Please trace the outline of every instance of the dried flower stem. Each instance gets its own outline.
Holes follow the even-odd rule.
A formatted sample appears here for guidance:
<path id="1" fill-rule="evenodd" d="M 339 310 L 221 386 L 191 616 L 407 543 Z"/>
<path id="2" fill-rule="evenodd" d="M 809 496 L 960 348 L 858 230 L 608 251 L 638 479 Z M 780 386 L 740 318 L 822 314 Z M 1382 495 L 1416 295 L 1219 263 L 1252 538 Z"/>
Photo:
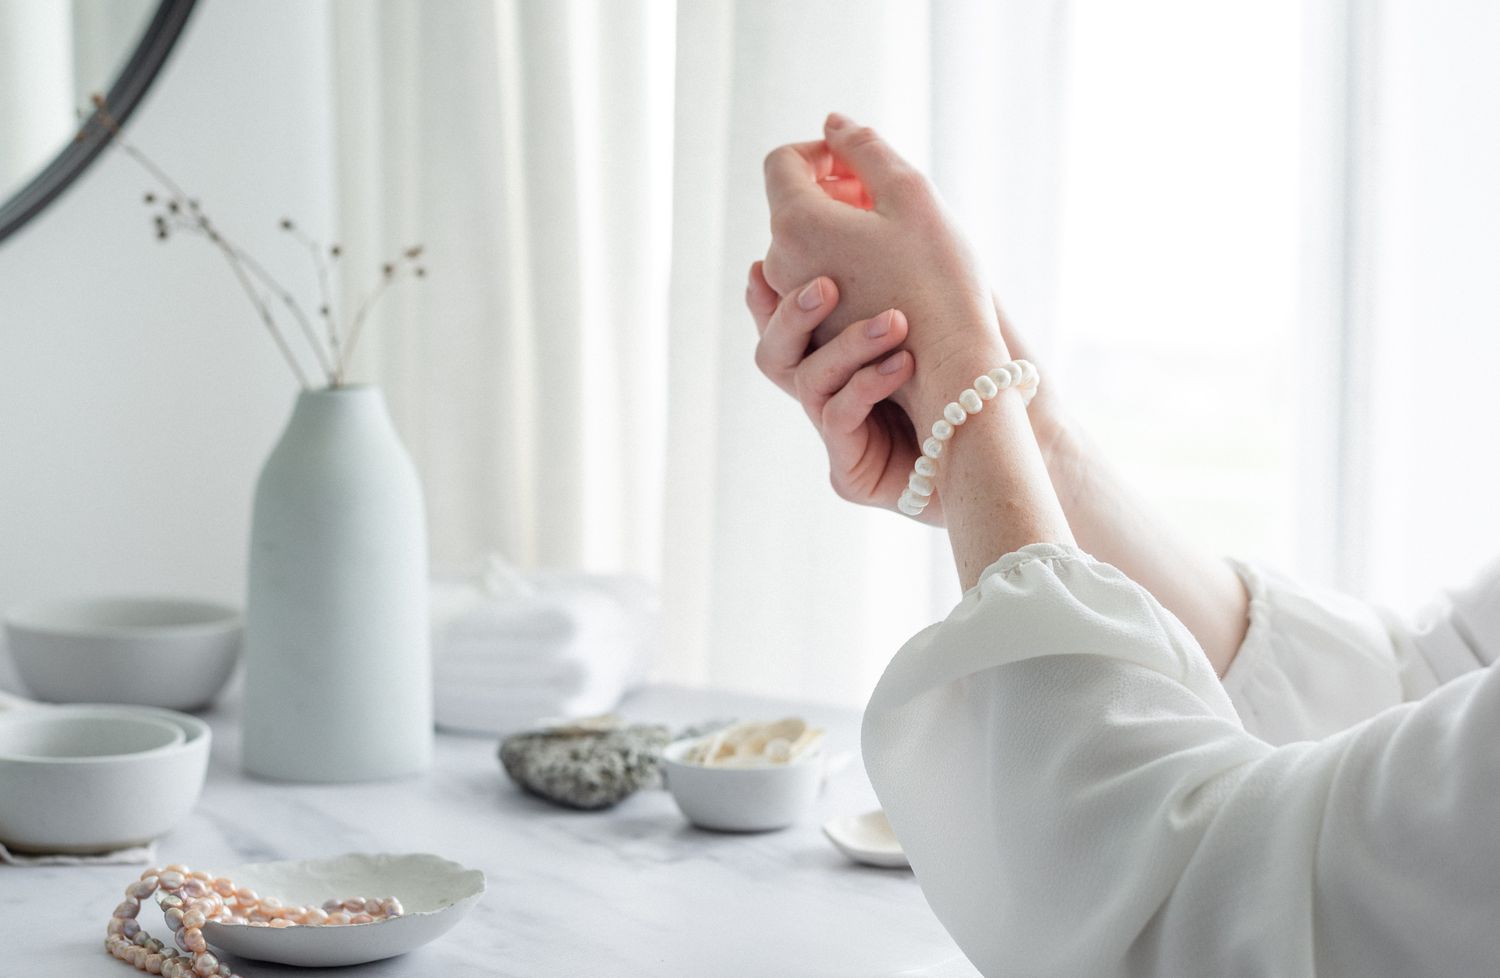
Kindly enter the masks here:
<path id="1" fill-rule="evenodd" d="M 223 254 L 278 349 L 304 389 L 311 389 L 311 383 L 296 358 L 262 296 L 251 283 L 245 269 L 258 267 L 257 263 L 246 261 L 246 255 L 218 234 L 196 204 L 169 175 L 124 137 L 122 129 L 100 100 L 96 100 L 96 116 L 123 151 L 143 167 L 171 196 L 180 207 L 185 207 L 197 218 L 193 223 L 182 222 L 183 226 L 199 231 Z M 267 278 L 261 268 L 258 277 Z"/>
<path id="2" fill-rule="evenodd" d="M 320 312 L 325 324 L 328 346 L 332 362 L 335 387 L 343 383 L 345 365 L 343 360 L 330 281 L 330 267 L 324 246 L 299 228 L 294 226 L 287 229 L 308 248 L 316 270 L 321 301 Z"/>
<path id="3" fill-rule="evenodd" d="M 272 307 L 278 301 L 298 329 L 330 388 L 342 387 L 356 342 L 362 333 L 373 305 L 393 282 L 404 275 L 421 278 L 426 270 L 417 262 L 423 247 L 411 245 L 395 260 L 382 265 L 380 278 L 361 302 L 346 336 L 341 336 L 333 300 L 332 263 L 343 253 L 340 244 L 325 247 L 286 218 L 280 224 L 308 249 L 316 271 L 320 302 L 317 313 L 324 321 L 325 337 L 320 338 L 311 318 L 295 296 L 253 256 L 224 236 L 204 211 L 159 165 L 126 139 L 117 120 L 110 113 L 103 96 L 95 94 L 91 100 L 95 111 L 76 138 L 85 139 L 90 124 L 101 125 L 112 139 L 153 178 L 165 194 L 165 202 L 154 218 L 158 238 L 166 239 L 174 231 L 190 231 L 203 237 L 222 254 L 302 388 L 312 387 Z M 148 191 L 145 202 L 155 206 L 159 197 Z"/>

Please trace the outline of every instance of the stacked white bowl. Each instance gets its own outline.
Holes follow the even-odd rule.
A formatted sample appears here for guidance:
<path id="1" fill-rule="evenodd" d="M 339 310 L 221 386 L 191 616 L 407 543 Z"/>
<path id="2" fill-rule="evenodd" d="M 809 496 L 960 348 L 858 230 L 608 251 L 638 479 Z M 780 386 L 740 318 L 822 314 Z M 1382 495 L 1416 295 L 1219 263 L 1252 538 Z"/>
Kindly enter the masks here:
<path id="1" fill-rule="evenodd" d="M 147 843 L 168 831 L 191 811 L 202 789 L 209 756 L 210 732 L 206 723 L 191 716 L 157 708 L 105 705 L 16 708 L 0 713 L 0 842 L 17 853 L 80 854 L 106 852 Z"/>

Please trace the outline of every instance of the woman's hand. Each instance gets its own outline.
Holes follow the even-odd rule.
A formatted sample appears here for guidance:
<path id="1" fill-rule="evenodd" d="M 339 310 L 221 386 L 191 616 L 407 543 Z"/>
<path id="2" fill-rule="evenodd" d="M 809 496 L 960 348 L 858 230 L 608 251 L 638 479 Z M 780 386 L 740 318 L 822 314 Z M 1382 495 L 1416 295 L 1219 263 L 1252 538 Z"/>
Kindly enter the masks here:
<path id="1" fill-rule="evenodd" d="M 914 430 L 904 411 L 887 400 L 914 375 L 913 354 L 898 348 L 908 336 L 908 322 L 900 310 L 886 310 L 869 319 L 852 323 L 815 351 L 808 353 L 810 336 L 839 303 L 839 291 L 831 279 L 820 276 L 781 297 L 769 286 L 758 261 L 751 268 L 745 299 L 761 336 L 756 351 L 756 365 L 774 382 L 797 399 L 823 438 L 829 457 L 831 484 L 840 497 L 856 503 L 894 509 L 918 454 Z M 941 507 L 935 494 L 922 519 L 941 526 Z"/>
<path id="2" fill-rule="evenodd" d="M 917 368 L 913 383 L 896 391 L 894 397 L 923 428 L 938 416 L 942 408 L 979 375 L 1009 357 L 997 323 L 995 309 L 971 251 L 948 218 L 930 184 L 874 132 L 835 114 L 827 119 L 824 141 L 781 147 L 767 156 L 765 169 L 773 238 L 763 269 L 765 280 L 777 294 L 786 294 L 820 273 L 839 283 L 842 296 L 819 330 L 809 334 L 812 347 L 827 345 L 854 321 L 867 320 L 886 309 L 901 308 L 913 325 L 903 346 L 915 355 Z"/>

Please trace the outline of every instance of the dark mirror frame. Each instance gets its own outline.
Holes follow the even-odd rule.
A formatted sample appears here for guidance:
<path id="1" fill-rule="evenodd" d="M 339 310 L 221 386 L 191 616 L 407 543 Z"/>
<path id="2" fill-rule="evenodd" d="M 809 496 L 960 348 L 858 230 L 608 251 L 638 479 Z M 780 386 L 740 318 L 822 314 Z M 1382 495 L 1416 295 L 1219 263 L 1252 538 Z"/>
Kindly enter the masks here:
<path id="1" fill-rule="evenodd" d="M 0 205 L 0 245 L 65 191 L 100 154 L 109 140 L 108 130 L 100 123 L 95 112 L 82 123 L 78 137 L 68 142 L 51 162 L 13 196 Z M 144 97 L 180 36 L 197 0 L 161 0 L 134 51 L 106 94 L 106 102 L 112 115 L 123 125 Z"/>

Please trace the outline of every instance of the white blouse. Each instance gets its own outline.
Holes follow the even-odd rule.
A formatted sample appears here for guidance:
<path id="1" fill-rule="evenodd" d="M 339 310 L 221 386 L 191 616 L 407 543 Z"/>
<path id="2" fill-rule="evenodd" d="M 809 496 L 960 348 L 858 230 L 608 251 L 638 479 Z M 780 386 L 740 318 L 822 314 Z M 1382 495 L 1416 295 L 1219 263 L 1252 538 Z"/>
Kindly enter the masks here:
<path id="1" fill-rule="evenodd" d="M 1355 600 L 1301 587 L 1251 566 L 1237 566 L 1251 596 L 1249 633 L 1222 684 L 1186 628 L 1125 574 L 1071 547 L 1035 544 L 995 562 L 944 621 L 917 634 L 892 660 L 867 707 L 862 741 L 868 773 L 934 911 L 979 970 L 994 976 L 1400 976 L 1495 975 L 1500 968 L 1500 670 L 1483 669 L 1500 654 L 1500 563 L 1410 627 Z"/>

